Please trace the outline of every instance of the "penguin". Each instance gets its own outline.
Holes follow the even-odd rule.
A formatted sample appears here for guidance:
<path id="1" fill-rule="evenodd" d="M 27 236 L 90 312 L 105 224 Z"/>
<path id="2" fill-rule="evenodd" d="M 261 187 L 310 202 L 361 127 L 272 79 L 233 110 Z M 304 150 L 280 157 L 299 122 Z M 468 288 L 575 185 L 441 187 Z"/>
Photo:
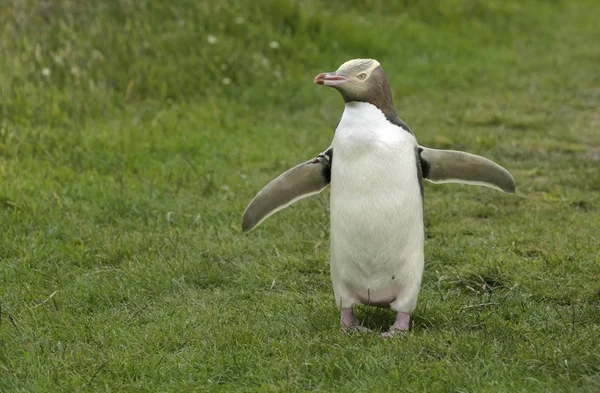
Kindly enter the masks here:
<path id="1" fill-rule="evenodd" d="M 247 233 L 271 215 L 301 199 L 319 193 L 330 184 L 330 269 L 335 302 L 340 310 L 340 322 L 343 329 L 364 330 L 355 316 L 353 306 L 360 304 L 393 309 L 396 313 L 396 320 L 382 337 L 391 337 L 409 330 L 411 314 L 416 306 L 424 268 L 424 179 L 434 183 L 461 183 L 487 186 L 508 193 L 515 193 L 514 179 L 506 169 L 483 157 L 459 151 L 432 149 L 418 145 L 414 133 L 398 116 L 393 106 L 392 96 L 385 72 L 378 61 L 373 59 L 353 59 L 344 63 L 334 72 L 317 74 L 313 83 L 334 88 L 341 94 L 345 103 L 344 111 L 335 131 L 331 146 L 319 155 L 288 170 L 264 187 L 248 205 L 242 217 L 242 230 Z"/>

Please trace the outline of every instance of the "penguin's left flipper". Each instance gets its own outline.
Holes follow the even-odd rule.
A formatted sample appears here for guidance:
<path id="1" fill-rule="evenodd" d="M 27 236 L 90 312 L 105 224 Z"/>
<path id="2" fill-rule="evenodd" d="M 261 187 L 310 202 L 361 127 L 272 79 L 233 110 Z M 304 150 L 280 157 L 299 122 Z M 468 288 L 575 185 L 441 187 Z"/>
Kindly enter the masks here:
<path id="1" fill-rule="evenodd" d="M 424 178 L 433 183 L 464 183 L 490 187 L 508 193 L 515 193 L 515 183 L 513 177 L 506 169 L 486 158 L 461 151 L 431 149 L 419 145 L 419 150 Z"/>
<path id="2" fill-rule="evenodd" d="M 331 175 L 332 150 L 331 146 L 328 150 L 311 160 L 298 165 L 288 170 L 265 186 L 254 198 L 247 207 L 243 215 L 242 222 L 242 228 L 243 232 L 247 232 L 251 230 L 271 215 L 287 207 L 297 201 L 306 197 L 319 193 L 330 183 Z"/>

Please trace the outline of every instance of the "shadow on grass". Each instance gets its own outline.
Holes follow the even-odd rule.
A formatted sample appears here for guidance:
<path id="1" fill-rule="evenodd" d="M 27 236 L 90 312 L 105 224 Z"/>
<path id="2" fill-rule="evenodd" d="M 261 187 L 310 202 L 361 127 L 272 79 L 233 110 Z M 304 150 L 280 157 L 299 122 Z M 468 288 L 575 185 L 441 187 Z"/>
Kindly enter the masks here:
<path id="1" fill-rule="evenodd" d="M 395 320 L 396 314 L 393 310 L 367 306 L 356 306 L 356 316 L 363 326 L 376 332 L 386 332 Z M 415 313 L 411 315 L 411 331 L 429 330 L 428 331 L 441 329 L 439 328 L 444 324 L 434 322 L 433 320 L 424 315 Z"/>

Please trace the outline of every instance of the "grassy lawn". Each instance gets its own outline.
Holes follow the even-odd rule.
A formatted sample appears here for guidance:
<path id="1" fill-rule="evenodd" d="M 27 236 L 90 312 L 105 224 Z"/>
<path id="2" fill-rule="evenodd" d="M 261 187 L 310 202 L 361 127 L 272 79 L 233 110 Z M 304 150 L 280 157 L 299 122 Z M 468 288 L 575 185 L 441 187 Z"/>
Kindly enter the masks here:
<path id="1" fill-rule="evenodd" d="M 556 0 L 348 1 L 146 1 L 4 0 L 0 6 L 0 392 L 146 391 L 228 391 L 599 392 L 600 384 L 600 2 Z M 241 234 L 241 213 L 259 188 L 284 170 L 327 148 L 344 105 L 337 92 L 312 85 L 312 77 L 355 57 L 376 57 L 389 75 L 399 116 L 410 125 L 422 146 L 463 150 L 489 157 L 512 171 L 517 184 L 517 195 L 461 185 L 425 185 L 426 272 L 410 335 L 403 339 L 383 340 L 376 335 L 349 335 L 341 333 L 329 276 L 328 191 L 276 214 L 248 235 Z M 386 329 L 395 317 L 391 311 L 360 307 L 358 315 L 371 329 Z"/>

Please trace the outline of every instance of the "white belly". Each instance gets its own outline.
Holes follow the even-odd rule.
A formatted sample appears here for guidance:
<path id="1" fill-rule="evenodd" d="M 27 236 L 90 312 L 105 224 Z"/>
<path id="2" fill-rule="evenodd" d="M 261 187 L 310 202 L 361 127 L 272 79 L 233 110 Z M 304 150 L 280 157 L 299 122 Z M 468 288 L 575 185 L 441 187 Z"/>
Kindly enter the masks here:
<path id="1" fill-rule="evenodd" d="M 394 301 L 409 312 L 414 308 L 423 270 L 423 249 L 424 243 L 423 208 L 417 171 L 415 151 L 417 143 L 413 135 L 391 124 L 376 107 L 365 103 L 349 103 L 337 128 L 333 143 L 333 157 L 331 191 L 331 267 L 336 302 L 343 307 L 360 303 L 394 307 Z"/>

